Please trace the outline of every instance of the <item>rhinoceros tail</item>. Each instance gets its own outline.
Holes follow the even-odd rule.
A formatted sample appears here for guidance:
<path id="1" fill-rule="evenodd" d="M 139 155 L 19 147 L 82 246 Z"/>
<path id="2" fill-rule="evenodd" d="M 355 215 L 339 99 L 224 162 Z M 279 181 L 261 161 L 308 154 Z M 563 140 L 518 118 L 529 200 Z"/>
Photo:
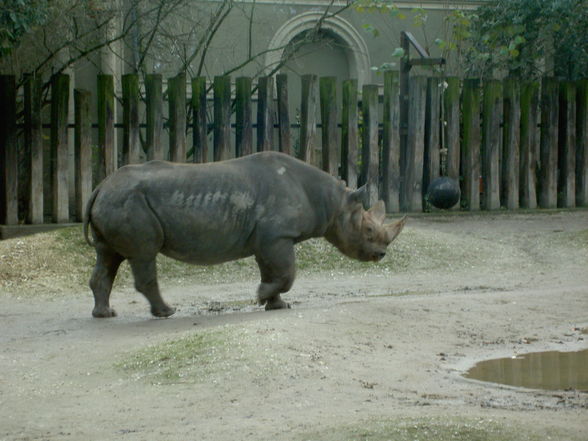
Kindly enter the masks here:
<path id="1" fill-rule="evenodd" d="M 86 206 L 83 222 L 83 231 L 84 237 L 86 241 L 90 246 L 94 247 L 95 243 L 89 239 L 89 226 L 91 222 L 91 210 L 95 200 L 99 192 L 100 186 L 98 186 L 93 192 L 90 197 Z"/>

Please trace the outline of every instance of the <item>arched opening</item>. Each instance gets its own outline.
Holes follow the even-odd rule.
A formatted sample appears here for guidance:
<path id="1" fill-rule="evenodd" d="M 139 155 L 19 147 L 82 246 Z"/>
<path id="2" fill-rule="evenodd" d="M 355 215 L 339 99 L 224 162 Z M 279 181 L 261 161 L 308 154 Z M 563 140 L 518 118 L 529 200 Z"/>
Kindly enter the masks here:
<path id="1" fill-rule="evenodd" d="M 289 20 L 277 31 L 269 45 L 269 50 L 266 59 L 266 68 L 268 72 L 273 70 L 282 60 L 287 60 L 282 72 L 293 72 L 299 75 L 310 73 L 321 75 L 334 75 L 340 78 L 356 78 L 360 86 L 370 82 L 371 76 L 369 56 L 367 46 L 361 36 L 349 22 L 342 18 L 337 16 L 325 18 L 322 12 L 314 11 L 301 14 Z M 315 29 L 320 19 L 321 25 L 319 31 Z"/>
<path id="2" fill-rule="evenodd" d="M 350 78 L 350 71 L 349 48 L 341 38 L 329 31 L 322 30 L 314 35 L 309 35 L 314 31 L 306 31 L 299 34 L 290 41 L 283 54 L 283 60 L 285 63 L 281 69 L 282 73 L 292 74 L 299 76 L 310 73 L 320 76 L 334 76 L 341 80 Z"/>

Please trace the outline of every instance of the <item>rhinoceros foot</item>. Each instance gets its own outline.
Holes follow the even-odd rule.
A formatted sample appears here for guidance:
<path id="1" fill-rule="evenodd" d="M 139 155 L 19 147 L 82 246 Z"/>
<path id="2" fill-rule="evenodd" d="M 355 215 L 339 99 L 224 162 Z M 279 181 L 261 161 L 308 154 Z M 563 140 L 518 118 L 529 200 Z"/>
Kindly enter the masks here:
<path id="1" fill-rule="evenodd" d="M 267 301 L 265 305 L 265 309 L 266 311 L 279 309 L 290 309 L 291 305 L 288 303 L 279 298 L 277 299 L 272 299 Z"/>
<path id="2" fill-rule="evenodd" d="M 151 311 L 152 315 L 156 317 L 162 318 L 166 318 L 172 315 L 176 312 L 176 309 L 172 307 L 165 305 L 164 307 L 156 308 L 152 308 Z"/>
<path id="3" fill-rule="evenodd" d="M 109 307 L 95 307 L 92 312 L 93 317 L 98 318 L 107 318 L 116 317 L 117 315 L 116 311 L 113 309 Z"/>

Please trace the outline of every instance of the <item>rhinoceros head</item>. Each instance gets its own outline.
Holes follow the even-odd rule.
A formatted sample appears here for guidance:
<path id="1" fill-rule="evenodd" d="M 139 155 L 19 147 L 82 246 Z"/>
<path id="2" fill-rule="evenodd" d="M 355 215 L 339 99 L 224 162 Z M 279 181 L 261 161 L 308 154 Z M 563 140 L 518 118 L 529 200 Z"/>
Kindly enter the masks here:
<path id="1" fill-rule="evenodd" d="M 387 247 L 398 235 L 405 225 L 406 217 L 392 223 L 384 224 L 386 212 L 384 202 L 380 200 L 368 210 L 364 210 L 363 203 L 367 190 L 363 187 L 355 191 L 347 190 L 341 210 L 329 231 L 325 237 L 344 254 L 349 257 L 362 261 L 380 261 L 385 255 Z"/>

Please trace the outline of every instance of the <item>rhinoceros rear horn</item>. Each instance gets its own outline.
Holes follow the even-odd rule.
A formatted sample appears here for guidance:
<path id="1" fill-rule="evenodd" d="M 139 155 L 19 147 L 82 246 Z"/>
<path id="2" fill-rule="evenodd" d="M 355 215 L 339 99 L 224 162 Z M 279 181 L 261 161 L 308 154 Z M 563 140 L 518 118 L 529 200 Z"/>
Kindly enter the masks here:
<path id="1" fill-rule="evenodd" d="M 386 216 L 386 212 L 385 205 L 384 201 L 380 200 L 375 204 L 368 210 L 372 215 L 374 220 L 379 223 L 383 223 L 384 220 Z"/>
<path id="2" fill-rule="evenodd" d="M 385 225 L 387 233 L 387 238 L 389 243 L 390 243 L 399 235 L 403 228 L 406 222 L 406 215 L 399 220 L 399 221 Z"/>
<path id="3" fill-rule="evenodd" d="M 367 185 L 365 184 L 356 190 L 350 192 L 348 196 L 348 200 L 350 204 L 357 203 L 361 203 L 365 209 L 367 206 L 368 198 L 368 194 Z"/>

